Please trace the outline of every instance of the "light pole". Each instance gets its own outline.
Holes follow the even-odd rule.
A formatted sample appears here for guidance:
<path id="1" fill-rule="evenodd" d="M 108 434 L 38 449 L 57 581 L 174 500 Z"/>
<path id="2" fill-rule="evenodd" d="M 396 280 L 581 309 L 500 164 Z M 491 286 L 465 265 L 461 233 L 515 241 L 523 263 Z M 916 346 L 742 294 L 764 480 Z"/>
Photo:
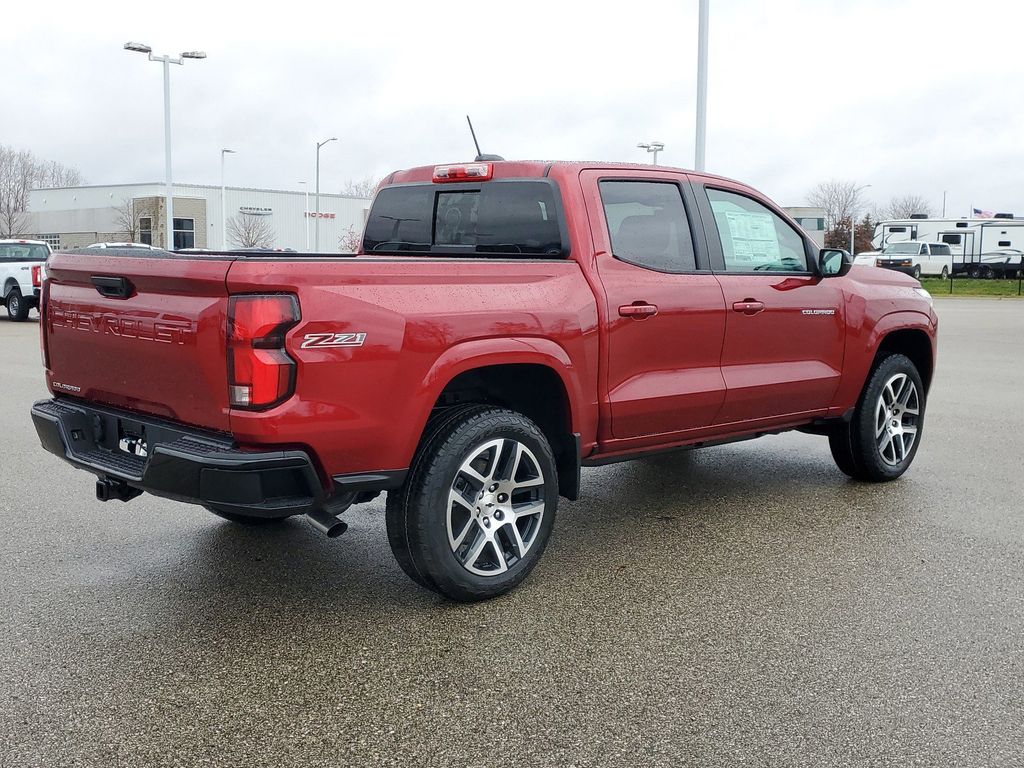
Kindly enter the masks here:
<path id="1" fill-rule="evenodd" d="M 309 238 L 309 226 L 308 222 L 309 216 L 308 185 L 308 181 L 299 181 L 298 184 L 303 185 L 304 201 L 304 215 L 305 237 L 305 251 L 309 252 L 310 245 Z"/>
<path id="2" fill-rule="evenodd" d="M 660 142 L 650 142 L 648 143 L 638 143 L 637 147 L 645 150 L 653 155 L 652 162 L 653 165 L 657 165 L 657 154 L 664 149 L 664 143 Z"/>
<path id="3" fill-rule="evenodd" d="M 183 65 L 185 59 L 206 59 L 207 53 L 200 51 L 193 51 L 183 52 L 176 58 L 168 55 L 154 56 L 150 46 L 135 42 L 128 42 L 123 45 L 125 50 L 147 54 L 149 60 L 163 63 L 164 106 L 165 158 L 166 210 L 166 238 L 167 250 L 173 250 L 173 202 L 171 148 L 170 91 L 170 85 L 169 64 Z"/>
<path id="4" fill-rule="evenodd" d="M 320 149 L 329 142 L 336 141 L 338 137 L 332 137 L 316 144 L 316 189 L 315 193 L 316 197 L 315 243 L 315 252 L 319 252 L 320 205 Z"/>
<path id="5" fill-rule="evenodd" d="M 851 245 L 850 252 L 851 257 L 855 255 L 855 238 L 856 224 L 857 198 L 861 190 L 871 187 L 871 184 L 866 184 L 855 188 L 853 198 L 851 209 L 851 228 L 850 243 Z"/>
<path id="6" fill-rule="evenodd" d="M 696 112 L 695 150 L 695 170 L 703 172 L 705 165 L 707 90 L 708 29 L 709 0 L 699 0 L 698 46 L 697 87 Z"/>
<path id="7" fill-rule="evenodd" d="M 221 149 L 221 220 L 221 236 L 222 234 L 221 250 L 227 250 L 226 229 L 226 212 L 225 167 L 225 155 L 231 153 L 235 153 L 235 151 L 230 149 Z"/>

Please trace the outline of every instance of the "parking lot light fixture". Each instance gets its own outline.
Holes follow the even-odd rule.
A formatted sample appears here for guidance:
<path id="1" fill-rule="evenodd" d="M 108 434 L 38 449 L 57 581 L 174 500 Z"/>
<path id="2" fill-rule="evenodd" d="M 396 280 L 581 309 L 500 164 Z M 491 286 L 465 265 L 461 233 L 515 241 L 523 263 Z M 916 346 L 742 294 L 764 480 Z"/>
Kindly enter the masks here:
<path id="1" fill-rule="evenodd" d="M 643 149 L 652 154 L 652 164 L 657 166 L 657 159 L 658 153 L 664 149 L 664 143 L 655 141 L 656 142 L 642 143 L 638 143 L 637 147 Z"/>
<path id="2" fill-rule="evenodd" d="M 320 149 L 329 142 L 337 141 L 337 137 L 332 137 L 316 143 L 316 167 L 315 172 L 316 176 L 315 185 L 316 211 L 314 229 L 315 227 L 315 252 L 319 252 L 320 244 L 319 238 L 320 218 Z"/>
<path id="3" fill-rule="evenodd" d="M 305 251 L 309 252 L 310 248 L 309 225 L 309 203 L 308 182 L 304 180 L 296 182 L 303 186 L 304 199 L 305 245 Z"/>
<path id="4" fill-rule="evenodd" d="M 221 237 L 221 250 L 227 250 L 226 231 L 226 200 L 225 177 L 225 160 L 226 154 L 231 154 L 236 153 L 234 149 L 221 149 Z"/>
<path id="5" fill-rule="evenodd" d="M 125 50 L 147 54 L 149 60 L 163 64 L 164 103 L 165 165 L 166 223 L 165 245 L 168 251 L 174 249 L 172 169 L 170 102 L 170 64 L 183 65 L 185 59 L 201 59 L 206 58 L 206 53 L 201 51 L 182 52 L 177 58 L 169 55 L 155 56 L 152 52 L 152 48 L 146 44 L 135 42 L 128 42 L 123 45 Z"/>
<path id="6" fill-rule="evenodd" d="M 857 211 L 856 204 L 856 198 L 860 191 L 871 187 L 871 184 L 866 184 L 855 188 L 854 192 L 853 205 L 851 212 L 851 220 L 850 253 L 851 257 L 855 255 L 855 245 L 856 215 Z"/>

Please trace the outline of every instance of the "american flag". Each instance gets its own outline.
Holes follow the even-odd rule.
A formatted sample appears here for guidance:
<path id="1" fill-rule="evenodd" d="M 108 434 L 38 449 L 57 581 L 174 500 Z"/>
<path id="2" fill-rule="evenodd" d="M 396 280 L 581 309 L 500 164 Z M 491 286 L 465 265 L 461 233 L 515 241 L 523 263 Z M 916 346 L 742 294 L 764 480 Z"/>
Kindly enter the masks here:
<path id="1" fill-rule="evenodd" d="M 973 218 L 982 218 L 986 219 L 993 218 L 995 214 L 993 211 L 989 211 L 975 208 L 973 208 Z"/>

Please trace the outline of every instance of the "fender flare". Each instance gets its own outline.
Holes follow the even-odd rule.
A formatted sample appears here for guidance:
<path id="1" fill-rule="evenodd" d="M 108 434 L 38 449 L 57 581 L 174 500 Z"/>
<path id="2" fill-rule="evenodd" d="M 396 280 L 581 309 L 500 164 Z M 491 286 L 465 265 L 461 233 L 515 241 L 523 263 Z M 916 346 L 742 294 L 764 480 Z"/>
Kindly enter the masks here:
<path id="1" fill-rule="evenodd" d="M 854 350 L 847 350 L 847 360 L 851 358 L 850 352 L 854 351 L 859 364 L 854 368 L 848 368 L 844 364 L 844 375 L 835 399 L 838 412 L 845 412 L 854 406 L 858 400 L 872 368 L 878 349 L 885 337 L 896 331 L 911 330 L 919 330 L 928 336 L 932 345 L 932 360 L 934 368 L 934 328 L 931 317 L 926 313 L 916 310 L 899 309 L 889 312 L 879 317 L 863 340 L 861 348 Z"/>
<path id="2" fill-rule="evenodd" d="M 868 338 L 868 349 L 877 350 L 883 338 L 893 332 L 901 330 L 920 330 L 930 337 L 934 330 L 929 315 L 916 310 L 895 310 L 881 316 L 875 324 Z"/>
<path id="3" fill-rule="evenodd" d="M 3 297 L 4 301 L 13 289 L 17 288 L 21 292 L 21 287 L 19 281 L 13 277 L 8 277 L 4 284 Z"/>
<path id="4" fill-rule="evenodd" d="M 483 367 L 514 364 L 535 364 L 551 369 L 559 378 L 565 390 L 569 413 L 570 433 L 579 429 L 581 404 L 584 396 L 576 368 L 566 350 L 552 340 L 538 337 L 502 337 L 470 340 L 449 347 L 437 357 L 423 378 L 418 388 L 426 396 L 420 399 L 423 404 L 412 416 L 413 424 L 409 432 L 411 443 L 404 452 L 411 458 L 425 428 L 434 404 L 446 386 L 460 374 Z"/>

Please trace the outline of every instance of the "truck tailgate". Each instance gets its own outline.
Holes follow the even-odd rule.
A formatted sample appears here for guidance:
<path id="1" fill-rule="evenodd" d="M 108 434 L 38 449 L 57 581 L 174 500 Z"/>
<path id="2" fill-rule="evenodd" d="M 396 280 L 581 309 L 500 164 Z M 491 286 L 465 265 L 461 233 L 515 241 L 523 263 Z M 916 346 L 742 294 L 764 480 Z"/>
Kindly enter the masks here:
<path id="1" fill-rule="evenodd" d="M 221 431 L 230 429 L 225 347 L 226 275 L 233 259 L 213 257 L 187 258 L 155 251 L 151 257 L 67 252 L 54 254 L 50 259 L 44 313 L 44 348 L 51 391 Z"/>

